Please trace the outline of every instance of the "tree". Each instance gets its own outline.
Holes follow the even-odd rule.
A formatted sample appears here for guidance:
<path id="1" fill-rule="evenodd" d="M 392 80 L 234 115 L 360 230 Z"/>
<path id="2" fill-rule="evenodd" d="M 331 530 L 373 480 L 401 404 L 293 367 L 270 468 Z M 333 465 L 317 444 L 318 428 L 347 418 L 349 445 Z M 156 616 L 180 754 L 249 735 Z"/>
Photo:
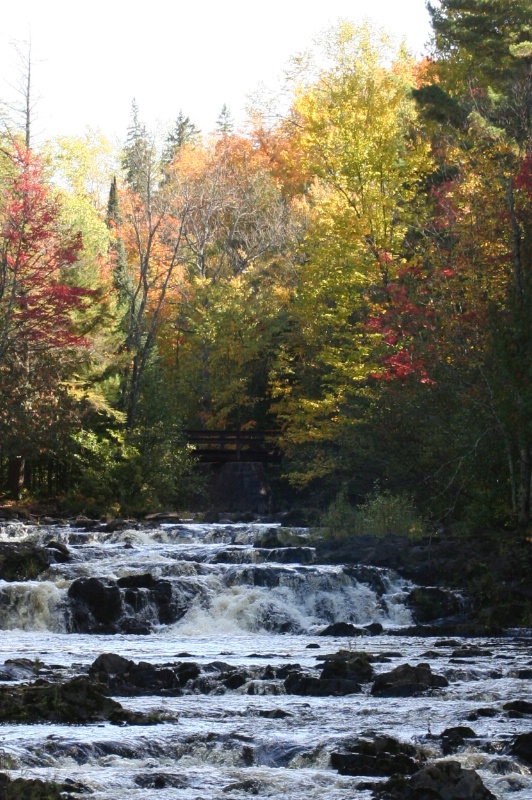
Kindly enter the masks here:
<path id="1" fill-rule="evenodd" d="M 234 122 L 230 110 L 226 104 L 224 103 L 216 122 L 216 132 L 223 137 L 234 133 Z"/>
<path id="2" fill-rule="evenodd" d="M 184 145 L 190 144 L 198 141 L 201 132 L 181 110 L 176 120 L 173 128 L 166 137 L 166 143 L 163 155 L 163 163 L 170 164 Z"/>
<path id="3" fill-rule="evenodd" d="M 158 328 L 162 321 L 167 292 L 179 269 L 185 222 L 188 218 L 189 204 L 172 181 L 163 181 L 161 167 L 154 138 L 149 136 L 144 125 L 139 118 L 137 105 L 133 104 L 131 124 L 123 156 L 126 184 L 121 201 L 123 223 L 120 232 L 126 251 L 130 274 L 125 324 L 126 332 L 125 349 L 127 361 L 122 390 L 122 401 L 127 421 L 127 429 L 131 434 L 136 422 L 141 391 L 149 360 L 156 346 Z"/>
<path id="4" fill-rule="evenodd" d="M 301 76 L 291 113 L 305 173 L 315 176 L 306 195 L 310 218 L 297 269 L 299 283 L 292 310 L 296 321 L 281 353 L 273 379 L 278 412 L 284 424 L 283 442 L 286 452 L 293 458 L 292 481 L 302 486 L 336 472 L 342 462 L 349 471 L 352 434 L 370 400 L 366 383 L 373 369 L 376 334 L 365 327 L 365 319 L 388 302 L 386 289 L 409 254 L 409 237 L 423 220 L 422 185 L 431 164 L 429 148 L 422 136 L 410 90 L 416 76 L 413 63 L 402 50 L 396 51 L 384 35 L 343 23 L 330 32 L 323 45 L 328 64 Z"/>
<path id="5" fill-rule="evenodd" d="M 65 231 L 62 225 L 60 204 L 51 189 L 44 181 L 41 161 L 22 146 L 16 146 L 12 155 L 13 175 L 5 182 L 0 231 L 0 370 L 2 374 L 1 425 L 3 429 L 4 455 L 17 462 L 17 469 L 11 469 L 13 495 L 17 495 L 23 479 L 24 459 L 33 454 L 52 448 L 53 430 L 57 424 L 61 427 L 61 407 L 65 408 L 65 426 L 68 415 L 65 389 L 60 382 L 72 357 L 67 355 L 88 344 L 79 331 L 77 321 L 96 292 L 68 283 L 68 275 L 78 259 L 83 243 L 79 234 Z"/>

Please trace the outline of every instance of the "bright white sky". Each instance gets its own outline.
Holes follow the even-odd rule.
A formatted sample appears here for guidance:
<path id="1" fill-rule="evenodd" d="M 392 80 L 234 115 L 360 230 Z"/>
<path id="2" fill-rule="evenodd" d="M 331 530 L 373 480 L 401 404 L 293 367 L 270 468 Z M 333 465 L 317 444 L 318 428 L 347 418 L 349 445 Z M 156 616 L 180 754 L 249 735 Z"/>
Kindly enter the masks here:
<path id="1" fill-rule="evenodd" d="M 9 98 L 9 85 L 17 80 L 16 58 L 11 41 L 24 42 L 31 33 L 36 95 L 40 96 L 35 127 L 40 139 L 61 135 L 82 134 L 87 126 L 101 130 L 107 137 L 124 140 L 133 97 L 137 100 L 142 120 L 151 128 L 172 123 L 181 108 L 204 133 L 212 130 L 224 102 L 237 122 L 242 119 L 247 96 L 255 91 L 261 82 L 271 85 L 281 74 L 289 58 L 311 45 L 315 36 L 340 18 L 358 22 L 368 17 L 407 43 L 413 53 L 422 53 L 430 34 L 425 0 L 268 0 L 260 3 L 249 0 L 97 0 L 84 3 L 73 0 L 19 0 L 4 4 L 0 37 L 0 99 Z"/>

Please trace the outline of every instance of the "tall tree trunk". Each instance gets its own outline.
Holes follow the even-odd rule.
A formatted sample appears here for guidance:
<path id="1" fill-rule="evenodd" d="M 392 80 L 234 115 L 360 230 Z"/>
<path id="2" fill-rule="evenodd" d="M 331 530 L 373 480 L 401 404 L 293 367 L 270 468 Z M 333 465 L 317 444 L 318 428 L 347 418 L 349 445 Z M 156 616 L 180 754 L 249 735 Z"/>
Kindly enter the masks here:
<path id="1" fill-rule="evenodd" d="M 15 500 L 19 500 L 24 485 L 25 471 L 25 459 L 21 456 L 18 456 L 9 458 L 8 469 L 8 488 L 10 496 Z"/>

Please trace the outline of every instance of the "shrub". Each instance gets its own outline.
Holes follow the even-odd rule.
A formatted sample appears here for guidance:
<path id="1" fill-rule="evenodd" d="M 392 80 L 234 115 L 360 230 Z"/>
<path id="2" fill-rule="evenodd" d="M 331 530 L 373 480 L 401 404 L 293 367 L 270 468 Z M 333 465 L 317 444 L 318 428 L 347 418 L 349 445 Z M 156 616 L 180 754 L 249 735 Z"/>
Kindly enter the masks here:
<path id="1" fill-rule="evenodd" d="M 394 494 L 387 490 L 376 490 L 364 503 L 356 506 L 351 505 L 344 490 L 340 492 L 321 519 L 320 526 L 325 532 L 328 538 L 341 539 L 351 535 L 364 535 L 383 536 L 391 534 L 402 535 L 417 539 L 425 534 L 425 527 L 421 518 L 414 505 L 411 497 L 405 494 Z"/>

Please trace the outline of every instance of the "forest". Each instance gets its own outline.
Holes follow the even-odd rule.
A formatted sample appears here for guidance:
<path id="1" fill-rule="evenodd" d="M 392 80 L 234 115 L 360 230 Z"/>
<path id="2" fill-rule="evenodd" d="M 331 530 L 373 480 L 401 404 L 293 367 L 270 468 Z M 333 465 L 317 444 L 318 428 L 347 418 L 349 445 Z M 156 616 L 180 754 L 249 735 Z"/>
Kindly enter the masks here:
<path id="1" fill-rule="evenodd" d="M 135 101 L 121 153 L 97 130 L 33 146 L 29 101 L 20 122 L 7 119 L 0 140 L 0 486 L 5 500 L 51 498 L 71 513 L 138 514 L 165 508 L 193 508 L 203 490 L 186 430 L 268 431 L 283 458 L 268 469 L 279 505 L 344 510 L 382 497 L 407 505 L 426 525 L 527 530 L 531 517 L 532 447 L 532 17 L 530 0 L 446 0 L 428 5 L 433 35 L 430 56 L 417 60 L 380 29 L 341 22 L 326 32 L 308 58 L 293 59 L 289 109 L 281 115 L 257 104 L 243 129 L 237 131 L 225 106 L 213 133 L 202 134 L 183 110 L 163 137 L 147 128 Z M 30 100 L 30 62 L 23 71 L 24 101 Z"/>

